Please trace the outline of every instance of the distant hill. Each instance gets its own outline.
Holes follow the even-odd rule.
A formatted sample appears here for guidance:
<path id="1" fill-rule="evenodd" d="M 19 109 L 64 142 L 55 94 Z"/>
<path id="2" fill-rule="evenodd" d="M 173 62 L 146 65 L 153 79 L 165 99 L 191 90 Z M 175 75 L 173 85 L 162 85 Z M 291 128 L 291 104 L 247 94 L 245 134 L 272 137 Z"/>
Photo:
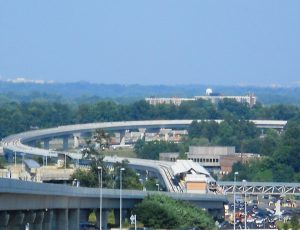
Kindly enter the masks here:
<path id="1" fill-rule="evenodd" d="M 4 81 L 0 81 L 0 101 L 12 100 L 21 101 L 41 100 L 64 101 L 69 101 L 77 103 L 88 102 L 92 102 L 98 100 L 105 100 L 110 99 L 122 103 L 126 103 L 152 96 L 159 97 L 192 97 L 196 95 L 204 95 L 207 87 L 212 88 L 216 92 L 226 95 L 245 95 L 249 93 L 253 93 L 258 97 L 258 101 L 264 104 L 277 104 L 282 103 L 289 104 L 300 105 L 300 87 L 278 87 L 274 88 L 268 87 L 242 86 L 224 86 L 192 85 L 176 85 L 172 86 L 168 85 L 129 85 L 107 84 L 96 84 L 84 82 L 66 83 L 39 84 L 31 83 L 13 83 Z"/>

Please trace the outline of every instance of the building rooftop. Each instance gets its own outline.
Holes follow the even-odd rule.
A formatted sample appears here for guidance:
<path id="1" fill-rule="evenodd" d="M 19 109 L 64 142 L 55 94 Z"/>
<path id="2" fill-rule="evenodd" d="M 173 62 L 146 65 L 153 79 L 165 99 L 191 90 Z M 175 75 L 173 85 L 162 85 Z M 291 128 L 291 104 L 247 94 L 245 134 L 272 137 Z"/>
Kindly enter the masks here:
<path id="1" fill-rule="evenodd" d="M 210 176 L 209 172 L 203 167 L 199 164 L 196 163 L 191 160 L 177 160 L 171 167 L 173 171 L 174 175 L 180 174 L 181 173 L 185 173 L 193 171 L 194 172 L 197 174 L 203 174 L 207 176 Z"/>
<path id="2" fill-rule="evenodd" d="M 40 164 L 39 164 L 35 161 L 31 159 L 25 159 L 24 162 L 28 167 L 32 169 L 36 168 L 40 168 Z"/>

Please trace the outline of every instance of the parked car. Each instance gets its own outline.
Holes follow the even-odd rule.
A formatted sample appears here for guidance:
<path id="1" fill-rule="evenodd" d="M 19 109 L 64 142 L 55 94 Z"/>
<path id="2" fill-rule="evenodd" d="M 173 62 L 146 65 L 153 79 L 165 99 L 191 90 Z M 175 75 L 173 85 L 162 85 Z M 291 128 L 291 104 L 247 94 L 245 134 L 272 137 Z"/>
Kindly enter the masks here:
<path id="1" fill-rule="evenodd" d="M 99 230 L 99 228 L 97 228 L 95 224 L 88 222 L 80 222 L 80 228 L 78 229 L 83 230 Z"/>

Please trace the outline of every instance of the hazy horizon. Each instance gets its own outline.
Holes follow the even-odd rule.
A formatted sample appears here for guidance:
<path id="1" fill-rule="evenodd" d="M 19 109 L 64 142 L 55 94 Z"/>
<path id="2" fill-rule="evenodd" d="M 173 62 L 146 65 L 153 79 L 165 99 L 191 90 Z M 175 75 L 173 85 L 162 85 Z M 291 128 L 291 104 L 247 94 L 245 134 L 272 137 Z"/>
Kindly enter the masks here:
<path id="1" fill-rule="evenodd" d="M 92 0 L 87 2 L 74 0 L 43 2 L 29 1 L 1 1 L 0 6 L 0 78 L 5 79 L 23 77 L 28 79 L 52 81 L 64 83 L 84 81 L 97 84 L 146 85 L 183 85 L 258 86 L 300 86 L 300 26 L 299 1 L 293 0 L 286 2 L 274 0 L 259 1 L 259 0 L 248 1 L 230 0 L 225 2 L 197 1 L 182 2 L 177 0 L 155 1 L 148 2 L 133 0 L 122 2 L 110 2 Z"/>

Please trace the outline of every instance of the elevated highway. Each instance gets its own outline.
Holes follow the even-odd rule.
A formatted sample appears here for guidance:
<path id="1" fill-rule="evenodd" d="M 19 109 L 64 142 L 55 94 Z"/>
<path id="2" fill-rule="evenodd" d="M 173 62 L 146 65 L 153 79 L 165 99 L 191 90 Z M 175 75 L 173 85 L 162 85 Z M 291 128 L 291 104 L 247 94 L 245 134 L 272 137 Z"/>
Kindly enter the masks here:
<path id="1" fill-rule="evenodd" d="M 0 229 L 18 229 L 25 224 L 29 223 L 30 229 L 35 229 L 48 230 L 52 229 L 63 230 L 70 229 L 75 230 L 79 229 L 79 221 L 86 221 L 90 211 L 95 209 L 98 213 L 97 216 L 99 224 L 99 188 L 90 188 L 74 187 L 63 185 L 37 183 L 8 179 L 0 179 Z M 223 195 L 208 194 L 174 193 L 163 192 L 163 194 L 178 200 L 183 200 L 192 203 L 197 206 L 206 209 L 214 215 L 223 215 L 223 205 L 227 202 L 227 198 Z M 102 203 L 102 220 L 103 228 L 106 229 L 107 225 L 107 212 L 112 209 L 115 210 L 115 218 L 117 222 L 119 218 L 118 214 L 120 207 L 120 190 L 104 189 L 102 191 L 103 196 Z M 148 192 L 132 190 L 122 190 L 122 210 L 131 209 L 146 196 L 150 194 L 156 194 L 159 192 Z"/>
<path id="2" fill-rule="evenodd" d="M 29 143 L 33 141 L 43 140 L 47 140 L 52 138 L 63 137 L 61 138 L 67 137 L 76 133 L 90 133 L 94 130 L 99 128 L 104 129 L 108 131 L 120 131 L 138 129 L 160 129 L 164 128 L 169 129 L 187 129 L 194 120 L 154 120 L 150 121 L 135 121 L 113 122 L 94 123 L 63 126 L 61 126 L 54 128 L 30 131 L 25 132 L 9 136 L 3 139 L 2 142 L 3 152 L 14 152 L 34 155 L 54 157 L 58 157 L 59 154 L 66 154 L 73 159 L 81 159 L 81 154 L 66 152 L 67 151 L 62 152 L 46 149 L 42 149 L 30 146 L 29 147 Z M 283 129 L 287 122 L 288 121 L 262 120 L 249 120 L 252 122 L 259 128 L 264 128 Z M 214 120 L 219 123 L 223 120 Z"/>
<path id="3" fill-rule="evenodd" d="M 49 139 L 60 137 L 64 139 L 64 145 L 67 145 L 67 140 L 70 135 L 74 135 L 76 133 L 90 133 L 99 128 L 109 131 L 116 131 L 121 132 L 125 130 L 144 129 L 160 129 L 164 128 L 169 129 L 187 129 L 194 120 L 154 120 L 150 121 L 135 121 L 113 122 L 95 123 L 61 126 L 54 128 L 30 131 L 8 136 L 2 140 L 2 145 L 4 153 L 11 154 L 25 154 L 42 156 L 47 158 L 50 157 L 57 157 L 60 155 L 64 155 L 74 159 L 81 159 L 83 154 L 64 151 L 57 151 L 30 146 L 30 143 L 43 140 L 49 145 Z M 173 176 L 168 163 L 154 162 L 156 161 L 136 160 L 132 159 L 131 161 L 136 161 L 135 168 L 139 165 L 144 168 L 148 167 L 157 171 L 161 175 L 163 180 L 165 183 L 168 190 L 180 192 L 180 188 L 176 188 L 176 187 L 169 178 Z M 288 121 L 260 120 L 249 120 L 252 122 L 259 128 L 268 128 L 283 129 L 287 122 Z M 223 120 L 214 120 L 219 123 Z"/>

